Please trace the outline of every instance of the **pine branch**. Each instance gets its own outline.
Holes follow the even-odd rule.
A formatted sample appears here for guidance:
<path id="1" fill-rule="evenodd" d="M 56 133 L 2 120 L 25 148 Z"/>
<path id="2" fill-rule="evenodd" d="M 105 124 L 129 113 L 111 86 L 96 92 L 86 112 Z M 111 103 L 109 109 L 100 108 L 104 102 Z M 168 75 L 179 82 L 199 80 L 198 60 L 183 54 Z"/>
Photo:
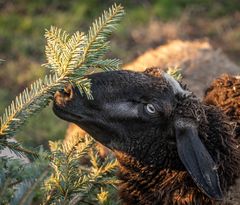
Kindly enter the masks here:
<path id="1" fill-rule="evenodd" d="M 31 201 L 34 194 L 34 192 L 39 185 L 40 184 L 42 183 L 45 178 L 46 178 L 49 173 L 49 169 L 46 169 L 44 172 L 35 179 L 31 181 L 26 181 L 22 182 L 18 188 L 16 189 L 19 190 L 15 192 L 15 195 L 12 201 L 11 205 L 23 205 L 30 204 Z"/>
<path id="2" fill-rule="evenodd" d="M 107 191 L 113 184 L 117 184 L 117 181 L 115 177 L 115 172 L 117 165 L 116 161 L 109 158 L 105 160 L 100 160 L 100 157 L 95 148 L 96 145 L 92 138 L 86 136 L 83 138 L 75 137 L 69 138 L 72 139 L 64 143 L 60 142 L 51 142 L 50 146 L 53 156 L 51 163 L 51 167 L 53 168 L 53 173 L 51 177 L 45 182 L 46 195 L 45 199 L 44 204 L 53 204 L 57 202 L 63 204 L 80 204 L 78 203 L 86 204 L 96 204 L 97 200 L 97 194 L 100 192 L 99 187 L 104 187 Z M 85 166 L 80 163 L 82 158 L 87 156 L 91 156 L 92 160 L 96 163 L 94 166 L 85 165 Z M 112 182 L 112 184 L 106 183 L 104 179 Z"/>
<path id="3" fill-rule="evenodd" d="M 50 67 L 53 73 L 57 72 L 60 76 L 66 72 L 66 71 L 70 73 L 71 72 L 77 67 L 78 62 L 81 57 L 83 53 L 83 47 L 85 46 L 86 40 L 86 36 L 82 33 L 78 32 L 74 33 L 71 37 L 67 33 L 67 32 L 52 26 L 49 31 L 47 29 L 45 36 L 47 40 L 46 51 L 48 62 L 45 66 Z"/>
<path id="4" fill-rule="evenodd" d="M 121 61 L 118 59 L 106 59 L 104 60 L 99 60 L 92 63 L 91 66 L 97 69 L 100 69 L 106 71 L 118 70 L 121 64 Z"/>
<path id="5" fill-rule="evenodd" d="M 26 192 L 30 189 L 31 189 L 33 182 L 32 180 L 27 180 L 25 181 L 24 181 L 20 183 L 15 187 L 17 187 L 15 192 L 14 193 L 14 197 L 11 201 L 10 204 L 13 205 L 17 205 L 22 204 L 21 202 L 21 198 L 22 198 L 26 197 L 24 196 Z M 29 205 L 30 202 L 32 197 L 27 196 L 29 197 L 25 198 L 29 200 L 29 201 L 24 200 L 25 204 L 25 205 Z"/>
<path id="6" fill-rule="evenodd" d="M 167 73 L 175 78 L 175 79 L 180 80 L 182 79 L 181 69 L 177 67 L 169 67 L 167 71 Z"/>
<path id="7" fill-rule="evenodd" d="M 120 5 L 114 5 L 92 24 L 87 37 L 83 33 L 77 32 L 70 37 L 66 32 L 52 26 L 49 31 L 47 30 L 45 35 L 47 40 L 46 52 L 48 63 L 44 65 L 51 69 L 52 75 L 46 76 L 44 80 L 40 79 L 32 84 L 30 88 L 26 88 L 6 109 L 2 117 L 0 117 L 0 138 L 8 138 L 14 135 L 19 128 L 26 122 L 28 118 L 48 105 L 56 91 L 60 89 L 68 82 L 77 84 L 81 93 L 86 93 L 87 97 L 91 99 L 90 81 L 84 76 L 93 63 L 97 61 L 95 67 L 105 70 L 117 69 L 120 63 L 117 59 L 100 61 L 100 59 L 108 48 L 108 43 L 106 40 L 122 17 L 124 13 L 123 7 Z"/>
<path id="8" fill-rule="evenodd" d="M 15 142 L 11 142 L 4 139 L 0 139 L 0 151 L 2 147 L 3 148 L 8 147 L 10 150 L 11 151 L 17 155 L 17 156 L 22 157 L 29 157 L 27 158 L 32 159 L 38 157 L 38 153 L 30 150 L 26 148 L 23 148 L 19 143 Z"/>
<path id="9" fill-rule="evenodd" d="M 13 159 L 6 157 L 1 157 L 0 160 L 0 204 L 19 204 L 22 199 L 24 202 L 23 204 L 27 204 L 26 202 L 31 201 L 32 196 L 35 195 L 35 191 L 37 187 L 39 187 L 41 183 L 46 176 L 45 171 L 50 170 L 47 167 L 47 163 L 45 153 L 39 152 L 39 156 L 36 160 L 31 163 L 24 163 L 19 159 Z"/>
<path id="10" fill-rule="evenodd" d="M 84 77 L 79 77 L 81 78 L 77 78 L 77 84 L 76 84 L 79 90 L 82 95 L 85 93 L 88 99 L 93 99 L 93 96 L 91 94 L 91 83 L 88 79 Z"/>
<path id="11" fill-rule="evenodd" d="M 107 200 L 109 196 L 107 195 L 109 195 L 108 191 L 105 191 L 102 187 L 101 190 L 99 194 L 97 194 L 97 198 L 99 202 L 100 205 L 102 205 L 106 204 Z"/>
<path id="12" fill-rule="evenodd" d="M 0 159 L 0 171 L 0 195 L 7 193 L 6 198 L 4 195 L 4 200 L 7 204 L 11 198 L 12 203 L 16 203 L 25 204 L 29 202 L 35 189 L 46 175 L 48 173 L 43 173 L 42 168 L 46 169 L 46 162 L 38 164 L 38 160 L 42 160 L 42 155 L 23 148 L 17 143 L 8 142 L 7 139 L 13 136 L 17 131 L 27 120 L 31 116 L 47 106 L 52 99 L 55 92 L 63 88 L 66 83 L 77 84 L 81 93 L 85 93 L 88 98 L 92 98 L 90 89 L 91 83 L 85 76 L 89 71 L 102 70 L 113 70 L 118 69 L 120 62 L 115 59 L 102 60 L 103 55 L 109 48 L 109 43 L 107 39 L 125 12 L 121 6 L 114 5 L 97 20 L 92 25 L 87 36 L 83 33 L 77 32 L 71 36 L 60 29 L 53 27 L 46 31 L 45 37 L 47 39 L 46 52 L 48 62 L 44 65 L 51 70 L 51 74 L 42 79 L 35 81 L 30 87 L 25 89 L 5 110 L 4 114 L 0 118 L 0 148 L 8 147 L 17 154 L 38 155 L 38 158 L 28 166 L 17 165 L 16 161 Z M 96 204 L 97 199 L 96 194 L 99 193 L 99 186 L 94 187 L 93 184 L 100 184 L 104 181 L 103 177 L 114 183 L 115 176 L 113 174 L 115 166 L 114 162 L 110 161 L 106 164 L 102 164 L 97 153 L 94 154 L 97 168 L 91 167 L 82 168 L 79 160 L 87 155 L 92 148 L 94 141 L 90 138 L 84 138 L 85 142 L 80 140 L 62 144 L 52 144 L 51 166 L 53 173 L 46 184 L 46 188 L 50 194 L 46 198 L 47 203 L 51 203 L 54 199 L 54 203 L 68 204 L 77 194 L 81 194 L 80 203 Z M 19 187 L 18 191 L 13 194 L 14 189 L 14 187 Z M 102 183 L 105 188 L 110 184 Z M 88 198 L 88 194 L 92 194 L 95 196 Z M 8 162 L 14 162 L 9 167 Z M 49 159 L 45 155 L 44 160 Z M 7 187 L 3 191 L 1 187 Z M 18 172 L 21 168 L 22 172 Z"/>
<path id="13" fill-rule="evenodd" d="M 61 142 L 50 142 L 50 147 L 52 154 L 52 159 L 50 164 L 53 170 L 53 174 L 45 184 L 45 188 L 49 191 L 52 190 L 51 195 L 47 195 L 45 203 L 49 202 L 53 200 L 63 199 L 66 201 L 68 197 L 78 190 L 78 186 L 83 183 L 85 183 L 86 178 L 79 178 L 78 174 L 82 173 L 75 173 L 80 171 L 78 169 L 80 158 L 87 154 L 88 151 L 93 144 L 93 139 L 88 136 L 84 138 L 78 137 L 72 137 L 71 140 L 63 143 Z"/>
<path id="14" fill-rule="evenodd" d="M 106 42 L 106 40 L 109 36 L 115 29 L 118 24 L 122 18 L 124 14 L 123 6 L 114 4 L 108 11 L 104 11 L 103 15 L 96 20 L 95 21 L 90 28 L 88 33 L 88 37 L 86 45 L 84 48 L 84 53 L 83 57 L 79 63 L 80 67 L 82 63 L 86 61 L 88 65 L 95 61 L 100 59 L 105 53 L 108 49 L 109 42 Z"/>
<path id="15" fill-rule="evenodd" d="M 50 75 L 45 77 L 44 82 L 40 79 L 36 81 L 28 88 L 27 88 L 21 93 L 16 98 L 5 110 L 4 114 L 0 119 L 0 138 L 4 138 L 13 136 L 16 132 L 26 121 L 30 116 L 39 111 L 44 107 L 48 105 L 54 93 L 63 86 L 63 84 L 67 82 L 66 78 L 60 77 L 60 78 L 56 75 Z"/>

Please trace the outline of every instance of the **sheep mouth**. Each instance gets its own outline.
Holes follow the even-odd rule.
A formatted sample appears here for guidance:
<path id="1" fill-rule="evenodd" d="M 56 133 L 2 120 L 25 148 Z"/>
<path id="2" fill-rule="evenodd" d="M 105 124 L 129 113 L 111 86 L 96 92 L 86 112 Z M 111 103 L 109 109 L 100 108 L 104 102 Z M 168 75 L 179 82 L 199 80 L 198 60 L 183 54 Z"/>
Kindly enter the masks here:
<path id="1" fill-rule="evenodd" d="M 67 121 L 71 122 L 76 123 L 84 119 L 82 118 L 84 117 L 77 115 L 76 115 L 67 111 L 64 109 L 60 107 L 55 103 L 53 104 L 53 108 L 52 108 L 54 113 L 60 118 L 66 121 Z"/>

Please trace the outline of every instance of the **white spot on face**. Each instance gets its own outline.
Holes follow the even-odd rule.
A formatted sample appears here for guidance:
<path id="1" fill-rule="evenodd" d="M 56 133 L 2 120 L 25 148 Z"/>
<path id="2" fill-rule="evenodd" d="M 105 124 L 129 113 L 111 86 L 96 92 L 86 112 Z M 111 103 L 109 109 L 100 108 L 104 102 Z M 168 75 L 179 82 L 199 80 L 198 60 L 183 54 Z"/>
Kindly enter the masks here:
<path id="1" fill-rule="evenodd" d="M 168 83 L 169 83 L 173 90 L 174 94 L 180 94 L 182 96 L 186 96 L 186 97 L 192 94 L 191 93 L 191 92 L 188 91 L 183 89 L 177 80 L 176 80 L 170 75 L 164 72 L 163 71 L 162 75 Z"/>
<path id="2" fill-rule="evenodd" d="M 133 103 L 127 102 L 120 102 L 118 103 L 108 103 L 105 105 L 105 109 L 107 110 L 110 115 L 115 116 L 126 118 L 134 118 L 138 117 L 138 110 L 137 106 L 132 104 Z"/>

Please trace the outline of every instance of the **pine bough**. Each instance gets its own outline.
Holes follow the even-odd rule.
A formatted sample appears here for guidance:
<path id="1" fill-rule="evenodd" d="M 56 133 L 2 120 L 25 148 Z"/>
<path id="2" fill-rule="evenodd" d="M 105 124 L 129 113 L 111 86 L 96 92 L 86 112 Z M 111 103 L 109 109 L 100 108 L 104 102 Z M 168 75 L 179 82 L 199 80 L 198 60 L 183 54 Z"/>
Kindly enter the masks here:
<path id="1" fill-rule="evenodd" d="M 116 27 L 124 14 L 123 6 L 119 5 L 113 5 L 108 11 L 104 11 L 103 15 L 94 21 L 87 35 L 81 32 L 77 32 L 70 36 L 66 31 L 53 27 L 46 31 L 45 35 L 47 42 L 46 49 L 47 63 L 43 65 L 51 70 L 51 74 L 44 77 L 44 79 L 39 79 L 17 96 L 15 100 L 6 108 L 4 113 L 0 118 L 0 150 L 6 146 L 7 146 L 6 139 L 14 136 L 18 129 L 34 114 L 47 106 L 52 99 L 55 92 L 63 88 L 66 83 L 72 83 L 77 85 L 82 93 L 84 93 L 91 99 L 90 81 L 83 76 L 89 72 L 100 70 L 106 71 L 118 69 L 120 65 L 120 61 L 117 59 L 103 59 L 104 54 L 109 50 L 109 44 L 108 37 Z M 14 150 L 18 152 L 20 150 Z"/>

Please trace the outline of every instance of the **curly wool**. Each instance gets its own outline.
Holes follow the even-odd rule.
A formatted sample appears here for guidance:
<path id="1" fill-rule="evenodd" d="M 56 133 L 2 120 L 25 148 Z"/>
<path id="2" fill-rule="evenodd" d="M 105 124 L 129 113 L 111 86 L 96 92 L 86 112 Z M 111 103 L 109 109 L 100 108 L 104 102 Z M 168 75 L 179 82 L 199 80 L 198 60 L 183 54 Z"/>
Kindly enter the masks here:
<path id="1" fill-rule="evenodd" d="M 239 139 L 240 135 L 240 79 L 239 77 L 235 77 L 227 74 L 224 74 L 212 82 L 211 86 L 206 90 L 204 99 L 205 103 L 217 106 L 218 107 L 227 115 L 229 116 L 231 121 L 236 122 L 236 135 Z"/>

